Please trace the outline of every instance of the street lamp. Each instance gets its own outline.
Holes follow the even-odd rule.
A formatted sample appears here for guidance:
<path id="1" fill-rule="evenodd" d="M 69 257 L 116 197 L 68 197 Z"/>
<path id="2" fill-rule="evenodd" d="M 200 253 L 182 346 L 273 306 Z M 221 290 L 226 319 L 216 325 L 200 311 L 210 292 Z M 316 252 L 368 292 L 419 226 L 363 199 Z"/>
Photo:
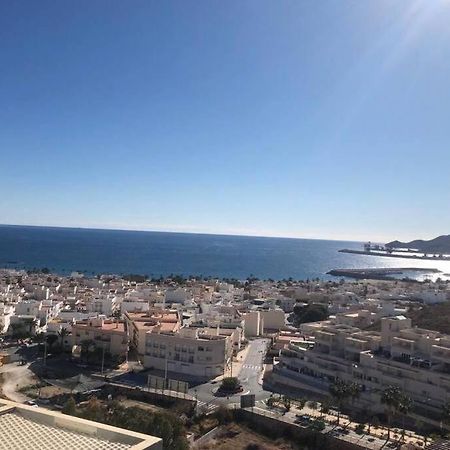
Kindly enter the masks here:
<path id="1" fill-rule="evenodd" d="M 101 374 L 103 377 L 104 369 L 105 352 L 105 344 L 103 340 L 102 343 L 102 359 L 101 370 Z"/>

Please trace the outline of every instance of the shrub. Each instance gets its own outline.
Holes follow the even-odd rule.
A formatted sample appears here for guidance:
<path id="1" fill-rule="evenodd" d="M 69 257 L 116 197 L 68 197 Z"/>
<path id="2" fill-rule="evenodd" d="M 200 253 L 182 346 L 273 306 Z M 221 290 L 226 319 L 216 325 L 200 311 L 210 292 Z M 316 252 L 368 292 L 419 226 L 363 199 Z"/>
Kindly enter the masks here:
<path id="1" fill-rule="evenodd" d="M 228 392 L 233 392 L 237 390 L 239 388 L 240 384 L 238 378 L 234 377 L 227 377 L 222 380 L 221 389 L 222 390 Z"/>
<path id="2" fill-rule="evenodd" d="M 65 414 L 71 415 L 75 415 L 76 409 L 76 403 L 73 397 L 70 397 L 64 405 L 62 411 Z"/>
<path id="3" fill-rule="evenodd" d="M 216 417 L 220 425 L 228 424 L 232 421 L 233 417 L 232 413 L 226 406 L 220 405 L 218 409 L 215 414 Z"/>

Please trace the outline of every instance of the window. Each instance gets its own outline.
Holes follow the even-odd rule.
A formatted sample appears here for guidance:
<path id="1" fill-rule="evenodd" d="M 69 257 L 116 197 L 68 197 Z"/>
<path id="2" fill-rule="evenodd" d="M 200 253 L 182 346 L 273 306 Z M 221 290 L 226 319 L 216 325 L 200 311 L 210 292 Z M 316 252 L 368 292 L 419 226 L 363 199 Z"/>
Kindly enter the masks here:
<path id="1" fill-rule="evenodd" d="M 200 346 L 198 347 L 198 351 L 204 351 L 204 347 Z"/>

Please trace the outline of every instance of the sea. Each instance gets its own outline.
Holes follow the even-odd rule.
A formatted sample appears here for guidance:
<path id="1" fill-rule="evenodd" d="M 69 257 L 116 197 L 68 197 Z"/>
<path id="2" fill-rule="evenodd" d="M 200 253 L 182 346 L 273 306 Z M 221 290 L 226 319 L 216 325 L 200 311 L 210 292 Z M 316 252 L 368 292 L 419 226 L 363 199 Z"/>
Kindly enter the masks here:
<path id="1" fill-rule="evenodd" d="M 152 277 L 167 276 L 171 274 L 243 279 L 252 276 L 262 279 L 336 279 L 326 273 L 333 269 L 385 268 L 391 267 L 432 268 L 441 270 L 441 278 L 448 278 L 450 271 L 450 262 L 436 261 L 405 260 L 393 258 L 339 253 L 341 248 L 362 249 L 362 242 L 284 238 L 219 235 L 163 232 L 20 226 L 0 225 L 0 267 L 27 270 L 48 268 L 51 272 L 66 275 L 77 272 L 90 276 L 101 274 L 140 274 Z M 414 273 L 414 278 L 433 277 L 420 272 Z"/>

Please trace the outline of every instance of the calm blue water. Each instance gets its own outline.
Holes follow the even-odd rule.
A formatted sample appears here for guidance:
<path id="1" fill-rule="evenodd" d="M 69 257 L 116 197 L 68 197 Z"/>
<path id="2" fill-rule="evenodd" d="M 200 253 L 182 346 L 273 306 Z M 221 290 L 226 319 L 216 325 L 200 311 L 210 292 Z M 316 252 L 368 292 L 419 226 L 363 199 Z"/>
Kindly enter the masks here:
<path id="1" fill-rule="evenodd" d="M 416 261 L 337 253 L 342 247 L 360 249 L 361 243 L 318 240 L 270 238 L 175 233 L 147 232 L 40 227 L 0 226 L 0 267 L 23 268 L 29 269 L 47 267 L 53 272 L 67 274 L 73 271 L 83 271 L 88 274 L 107 273 L 121 274 L 134 273 L 156 276 L 172 274 L 244 278 L 252 274 L 257 277 L 279 279 L 291 277 L 296 279 L 317 278 L 332 278 L 325 275 L 327 271 L 336 268 L 403 267 L 436 267 L 450 274 L 450 262 Z"/>

